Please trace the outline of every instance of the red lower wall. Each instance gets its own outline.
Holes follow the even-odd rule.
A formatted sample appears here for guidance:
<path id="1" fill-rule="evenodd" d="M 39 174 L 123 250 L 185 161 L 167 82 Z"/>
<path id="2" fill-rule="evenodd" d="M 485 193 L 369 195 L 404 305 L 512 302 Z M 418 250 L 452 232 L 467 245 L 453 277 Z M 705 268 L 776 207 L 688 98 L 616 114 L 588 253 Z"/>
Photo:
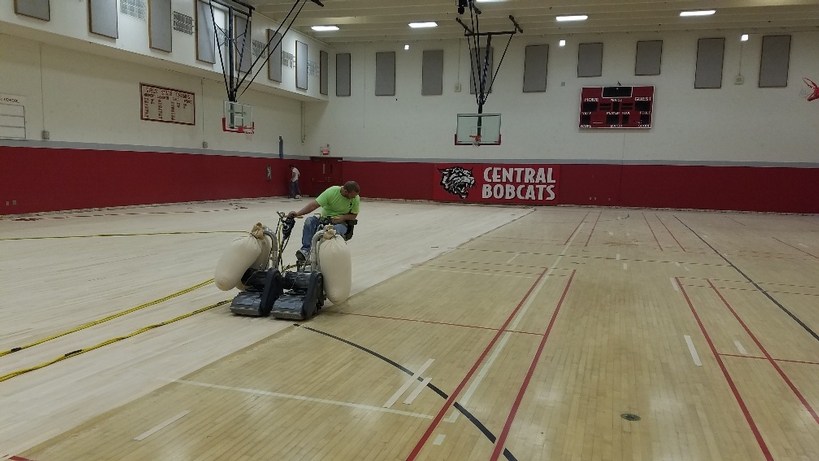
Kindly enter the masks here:
<path id="1" fill-rule="evenodd" d="M 284 196 L 288 195 L 289 164 L 294 164 L 303 171 L 302 188 L 310 190 L 308 161 L 214 155 L 70 149 L 0 147 L 0 215 L 87 208 L 255 197 Z M 595 164 L 560 164 L 558 204 L 709 209 L 781 212 L 819 213 L 819 168 L 724 166 L 626 165 Z M 432 193 L 440 176 L 433 163 L 405 162 L 343 161 L 343 180 L 355 180 L 360 183 L 364 197 L 418 200 L 432 200 Z M 272 173 L 271 180 L 267 179 L 266 170 L 269 165 Z"/>
<path id="2" fill-rule="evenodd" d="M 73 209 L 256 197 L 282 196 L 288 194 L 289 162 L 275 158 L 260 158 L 191 154 L 95 150 L 0 147 L 0 214 L 14 214 Z M 267 180 L 267 166 L 271 166 L 271 180 Z"/>

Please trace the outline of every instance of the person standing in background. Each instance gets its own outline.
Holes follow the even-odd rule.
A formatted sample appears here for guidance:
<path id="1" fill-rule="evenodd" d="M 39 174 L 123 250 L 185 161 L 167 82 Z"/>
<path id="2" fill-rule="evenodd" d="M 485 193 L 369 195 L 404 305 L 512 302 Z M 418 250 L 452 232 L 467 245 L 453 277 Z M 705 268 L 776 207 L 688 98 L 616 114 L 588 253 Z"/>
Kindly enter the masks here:
<path id="1" fill-rule="evenodd" d="M 291 164 L 290 167 L 291 171 L 290 186 L 290 198 L 301 199 L 301 194 L 299 186 L 299 182 L 300 172 L 295 166 Z"/>

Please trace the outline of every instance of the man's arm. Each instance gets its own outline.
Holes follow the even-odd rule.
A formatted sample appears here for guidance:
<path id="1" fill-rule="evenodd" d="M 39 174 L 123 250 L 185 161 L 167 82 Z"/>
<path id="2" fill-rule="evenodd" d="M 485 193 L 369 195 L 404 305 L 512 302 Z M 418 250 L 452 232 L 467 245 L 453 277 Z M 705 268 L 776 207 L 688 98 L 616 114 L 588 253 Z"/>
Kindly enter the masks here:
<path id="1" fill-rule="evenodd" d="M 336 224 L 341 223 L 348 220 L 352 220 L 356 219 L 357 215 L 357 214 L 350 213 L 350 214 L 341 215 L 331 218 L 331 221 Z"/>
<path id="2" fill-rule="evenodd" d="M 299 211 L 292 211 L 287 215 L 294 217 L 302 216 L 311 212 L 319 208 L 320 206 L 316 200 L 312 200 Z"/>

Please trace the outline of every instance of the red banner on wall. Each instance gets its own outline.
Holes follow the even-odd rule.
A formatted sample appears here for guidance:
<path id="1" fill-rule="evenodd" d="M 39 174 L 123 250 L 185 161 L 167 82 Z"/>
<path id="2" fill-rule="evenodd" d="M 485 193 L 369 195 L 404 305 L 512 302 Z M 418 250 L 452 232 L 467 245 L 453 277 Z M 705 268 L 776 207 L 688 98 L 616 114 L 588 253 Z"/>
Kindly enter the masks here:
<path id="1" fill-rule="evenodd" d="M 435 200 L 448 201 L 460 201 L 472 203 L 503 203 L 526 204 L 557 204 L 559 185 L 559 166 L 551 165 L 521 164 L 435 164 L 432 198 Z"/>

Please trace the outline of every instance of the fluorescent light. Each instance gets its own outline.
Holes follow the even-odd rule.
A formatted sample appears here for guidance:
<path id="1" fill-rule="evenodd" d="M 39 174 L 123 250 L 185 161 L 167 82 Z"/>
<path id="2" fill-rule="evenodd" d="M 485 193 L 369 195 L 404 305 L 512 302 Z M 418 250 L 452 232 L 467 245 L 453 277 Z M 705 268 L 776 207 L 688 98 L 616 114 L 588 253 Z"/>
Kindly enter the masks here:
<path id="1" fill-rule="evenodd" d="M 582 21 L 588 19 L 588 15 L 570 15 L 566 16 L 557 16 L 556 19 L 558 22 L 577 21 Z"/>
<path id="2" fill-rule="evenodd" d="M 698 10 L 694 11 L 682 11 L 680 14 L 681 17 L 700 16 L 707 16 L 715 14 L 715 10 Z"/>
<path id="3" fill-rule="evenodd" d="M 317 31 L 336 31 L 340 29 L 337 26 L 333 25 L 319 25 L 315 26 L 311 26 L 312 30 Z"/>
<path id="4" fill-rule="evenodd" d="M 749 37 L 749 35 L 747 34 L 742 34 L 741 37 L 741 41 L 744 42 L 748 41 Z"/>
<path id="5" fill-rule="evenodd" d="M 409 50 L 409 44 L 405 44 L 404 46 L 404 50 Z"/>
<path id="6" fill-rule="evenodd" d="M 409 27 L 414 28 L 428 28 L 437 27 L 437 23 L 433 21 L 429 21 L 431 22 L 415 22 L 409 23 Z"/>
<path id="7" fill-rule="evenodd" d="M 562 47 L 564 47 L 566 44 L 566 40 L 562 39 L 559 42 L 559 46 Z"/>

